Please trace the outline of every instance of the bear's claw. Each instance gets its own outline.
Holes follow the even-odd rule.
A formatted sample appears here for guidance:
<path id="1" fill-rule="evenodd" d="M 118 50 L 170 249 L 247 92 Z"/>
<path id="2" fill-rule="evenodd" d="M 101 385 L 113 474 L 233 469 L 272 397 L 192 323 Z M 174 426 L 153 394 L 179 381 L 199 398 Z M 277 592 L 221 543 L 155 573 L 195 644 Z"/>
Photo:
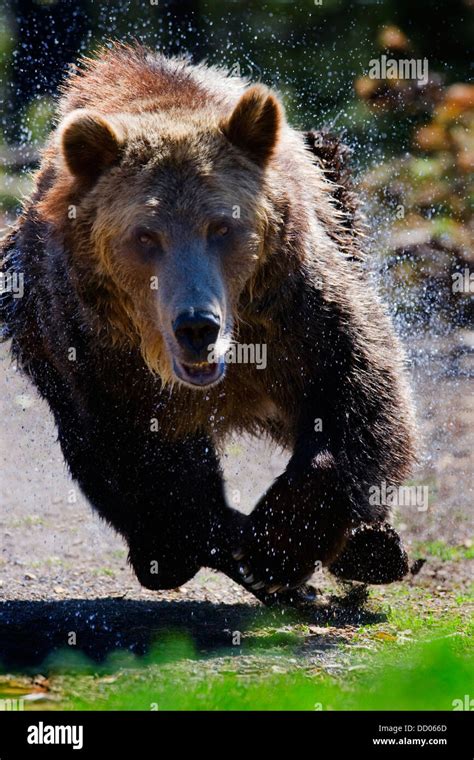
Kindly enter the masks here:
<path id="1" fill-rule="evenodd" d="M 240 561 L 237 569 L 241 582 L 252 591 L 263 591 L 264 595 L 272 596 L 276 600 L 276 594 L 285 595 L 291 592 L 300 593 L 301 589 L 312 576 L 312 572 L 303 576 L 297 581 L 290 584 L 265 582 L 255 577 L 254 573 L 245 561 Z M 243 560 L 245 555 L 242 549 L 232 552 L 233 558 L 237 560 Z M 311 597 L 314 599 L 315 594 Z"/>
<path id="2" fill-rule="evenodd" d="M 364 525 L 354 530 L 341 554 L 328 568 L 331 573 L 341 579 L 361 582 L 365 584 L 383 584 L 401 580 L 409 571 L 408 558 L 398 534 L 388 523 L 377 525 Z M 238 571 L 240 582 L 266 604 L 287 604 L 291 606 L 313 603 L 318 593 L 313 587 L 306 585 L 313 573 L 306 574 L 290 584 L 270 580 L 264 581 L 258 578 L 243 550 L 239 548 L 231 554 L 239 562 Z"/>
<path id="3" fill-rule="evenodd" d="M 261 600 L 268 606 L 275 606 L 303 608 L 314 604 L 320 592 L 312 586 L 305 583 L 293 589 L 284 588 L 280 586 L 280 593 L 276 593 L 270 594 Z"/>
<path id="4" fill-rule="evenodd" d="M 271 585 L 266 587 L 266 591 L 268 594 L 272 594 L 276 593 L 280 591 L 285 587 L 280 584 L 273 584 Z"/>

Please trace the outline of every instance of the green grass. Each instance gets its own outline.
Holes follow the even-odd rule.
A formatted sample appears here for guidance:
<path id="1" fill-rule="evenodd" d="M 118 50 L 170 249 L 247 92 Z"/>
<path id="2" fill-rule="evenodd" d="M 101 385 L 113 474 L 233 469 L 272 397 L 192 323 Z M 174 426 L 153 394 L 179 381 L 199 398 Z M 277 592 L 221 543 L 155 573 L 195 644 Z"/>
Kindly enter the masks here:
<path id="1" fill-rule="evenodd" d="M 223 657 L 216 672 L 215 663 L 193 659 L 192 647 L 181 641 L 181 659 L 172 663 L 163 660 L 159 650 L 152 653 L 140 665 L 130 656 L 115 657 L 101 673 L 91 674 L 91 663 L 75 663 L 90 671 L 81 675 L 64 674 L 60 681 L 62 689 L 68 693 L 67 709 L 94 710 L 388 710 L 450 710 L 455 699 L 463 699 L 474 679 L 474 662 L 472 658 L 463 656 L 449 638 L 397 651 L 387 647 L 374 653 L 363 652 L 357 665 L 347 665 L 332 675 L 314 670 L 288 669 L 288 664 L 276 657 L 267 657 L 264 663 L 255 663 L 255 672 L 242 673 L 242 663 L 234 657 Z M 178 638 L 174 645 L 175 655 L 180 646 Z"/>
<path id="2" fill-rule="evenodd" d="M 418 557 L 427 556 L 435 557 L 445 561 L 456 561 L 462 559 L 474 559 L 474 546 L 463 546 L 449 545 L 445 542 L 440 540 L 429 542 L 419 542 L 414 545 L 414 555 Z"/>
<path id="3" fill-rule="evenodd" d="M 241 634 L 241 641 L 235 646 L 219 646 L 202 653 L 191 639 L 178 631 L 160 635 L 147 655 L 139 656 L 126 651 L 115 651 L 102 663 L 93 662 L 74 648 L 52 654 L 43 664 L 40 672 L 49 677 L 50 691 L 45 701 L 26 703 L 26 709 L 115 710 L 451 710 L 454 702 L 471 694 L 474 681 L 474 626 L 468 593 L 441 599 L 422 586 L 395 585 L 389 589 L 373 590 L 368 608 L 385 615 L 378 623 L 337 627 L 302 619 L 296 615 L 285 616 L 259 611 Z M 8 694 L 0 678 L 0 698 Z M 30 677 L 24 677 L 26 694 L 31 686 Z"/>
<path id="4" fill-rule="evenodd" d="M 25 709 L 113 710 L 451 710 L 455 699 L 464 704 L 465 695 L 474 696 L 474 632 L 473 599 L 468 583 L 455 585 L 447 595 L 437 583 L 430 585 L 403 583 L 388 587 L 372 588 L 364 615 L 349 610 L 347 620 L 336 621 L 312 614 L 278 612 L 256 608 L 254 614 L 231 624 L 224 615 L 221 626 L 202 637 L 207 623 L 183 620 L 183 628 L 156 634 L 149 652 L 142 656 L 118 649 L 98 664 L 80 652 L 81 632 L 78 632 L 78 646 L 54 652 L 36 670 L 25 669 L 22 675 L 0 676 L 0 699 L 9 697 L 17 687 L 25 695 L 34 690 L 34 675 L 39 672 L 48 678 L 48 687 L 41 701 L 25 701 Z M 448 560 L 453 567 L 466 562 L 467 547 L 449 547 L 440 542 L 420 545 L 420 552 Z M 235 640 L 234 626 L 240 628 L 240 640 Z"/>

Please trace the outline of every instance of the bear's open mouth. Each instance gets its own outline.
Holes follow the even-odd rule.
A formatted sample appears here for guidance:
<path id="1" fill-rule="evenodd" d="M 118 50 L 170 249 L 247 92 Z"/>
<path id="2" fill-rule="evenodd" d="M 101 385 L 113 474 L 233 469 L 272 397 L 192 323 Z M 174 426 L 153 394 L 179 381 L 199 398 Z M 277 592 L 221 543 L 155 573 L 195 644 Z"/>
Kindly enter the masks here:
<path id="1" fill-rule="evenodd" d="M 173 361 L 173 366 L 176 376 L 183 382 L 190 385 L 204 387 L 216 383 L 224 376 L 225 370 L 225 363 L 223 360 L 211 363 L 206 361 L 189 364 L 181 362 L 174 358 Z"/>

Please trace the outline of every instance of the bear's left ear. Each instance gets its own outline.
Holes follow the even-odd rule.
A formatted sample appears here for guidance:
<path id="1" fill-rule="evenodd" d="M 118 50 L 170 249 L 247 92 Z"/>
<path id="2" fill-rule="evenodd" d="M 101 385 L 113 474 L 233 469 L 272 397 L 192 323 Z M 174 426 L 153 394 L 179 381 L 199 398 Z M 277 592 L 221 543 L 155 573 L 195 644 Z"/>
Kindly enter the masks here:
<path id="1" fill-rule="evenodd" d="M 265 87 L 261 85 L 254 85 L 245 92 L 237 103 L 231 115 L 220 124 L 220 128 L 230 142 L 245 152 L 259 165 L 263 167 L 267 163 L 273 152 L 278 140 L 281 124 L 284 118 L 282 107 L 275 95 Z"/>
<path id="2" fill-rule="evenodd" d="M 118 161 L 125 138 L 124 130 L 121 126 L 100 114 L 84 109 L 77 109 L 70 114 L 60 127 L 58 137 L 63 158 L 71 174 L 83 184 L 93 185 L 103 171 Z"/>

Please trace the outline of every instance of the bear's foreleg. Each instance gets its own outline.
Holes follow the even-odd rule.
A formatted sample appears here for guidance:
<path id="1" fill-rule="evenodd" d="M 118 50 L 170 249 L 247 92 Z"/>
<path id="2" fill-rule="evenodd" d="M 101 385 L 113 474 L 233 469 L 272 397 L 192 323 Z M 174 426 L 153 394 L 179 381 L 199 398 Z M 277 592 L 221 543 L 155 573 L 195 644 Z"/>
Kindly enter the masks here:
<path id="1" fill-rule="evenodd" d="M 308 440 L 305 445 L 299 445 L 286 470 L 273 484 L 251 513 L 245 529 L 243 543 L 235 550 L 235 557 L 240 560 L 243 577 L 250 583 L 262 584 L 271 593 L 287 588 L 295 588 L 305 582 L 313 573 L 317 563 L 327 566 L 339 555 L 344 546 L 354 518 L 349 498 L 344 488 L 344 480 L 338 470 L 335 458 L 329 447 Z"/>

